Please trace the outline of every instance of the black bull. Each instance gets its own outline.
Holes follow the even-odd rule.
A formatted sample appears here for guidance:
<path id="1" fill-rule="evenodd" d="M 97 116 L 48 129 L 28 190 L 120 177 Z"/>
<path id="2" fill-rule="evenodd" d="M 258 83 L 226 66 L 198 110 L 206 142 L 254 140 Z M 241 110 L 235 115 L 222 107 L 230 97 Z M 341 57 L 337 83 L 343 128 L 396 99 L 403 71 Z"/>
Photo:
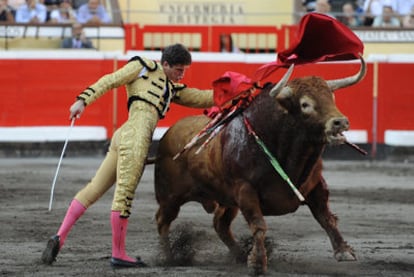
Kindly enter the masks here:
<path id="1" fill-rule="evenodd" d="M 349 121 L 337 108 L 334 102 L 333 90 L 359 83 L 365 73 L 365 63 L 361 57 L 361 69 L 356 75 L 337 80 L 325 81 L 318 77 L 308 77 L 292 80 L 286 85 L 290 72 L 277 84 L 268 85 L 263 90 L 243 113 L 237 116 L 199 153 L 195 155 L 200 143 L 182 153 L 176 160 L 172 159 L 207 123 L 209 119 L 203 115 L 184 118 L 171 127 L 160 141 L 155 166 L 155 192 L 159 207 L 156 217 L 161 246 L 166 258 L 170 257 L 169 230 L 172 222 L 178 215 L 181 206 L 190 201 L 196 201 L 202 204 L 207 213 L 214 213 L 213 225 L 218 235 L 238 261 L 246 262 L 253 274 L 264 274 L 267 269 L 267 257 L 264 240 L 267 228 L 264 216 L 286 214 L 296 211 L 301 204 L 306 204 L 316 219 L 329 236 L 334 252 L 335 258 L 339 261 L 356 259 L 352 249 L 344 240 L 337 227 L 337 219 L 331 212 L 328 205 L 329 190 L 322 174 L 322 160 L 321 156 L 326 145 L 343 143 L 345 139 L 341 133 L 349 128 Z M 283 178 L 277 173 L 255 140 L 248 132 L 243 117 L 248 119 L 252 127 L 305 198 L 305 202 L 301 203 Z M 247 221 L 253 237 L 251 253 L 244 253 L 239 244 L 235 239 L 230 227 L 239 210 Z"/>

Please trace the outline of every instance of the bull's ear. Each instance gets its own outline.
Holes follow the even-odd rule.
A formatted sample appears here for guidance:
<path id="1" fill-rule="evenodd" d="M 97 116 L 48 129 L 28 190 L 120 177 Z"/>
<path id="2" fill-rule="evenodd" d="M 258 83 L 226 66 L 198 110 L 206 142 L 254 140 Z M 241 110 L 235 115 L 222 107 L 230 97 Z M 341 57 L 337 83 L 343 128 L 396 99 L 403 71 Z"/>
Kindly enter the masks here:
<path id="1" fill-rule="evenodd" d="M 292 74 L 294 66 L 292 63 L 288 70 L 279 82 L 270 90 L 269 94 L 272 98 L 273 97 L 278 94 L 278 93 L 281 89 L 282 88 L 286 85 L 289 79 L 291 74 Z"/>

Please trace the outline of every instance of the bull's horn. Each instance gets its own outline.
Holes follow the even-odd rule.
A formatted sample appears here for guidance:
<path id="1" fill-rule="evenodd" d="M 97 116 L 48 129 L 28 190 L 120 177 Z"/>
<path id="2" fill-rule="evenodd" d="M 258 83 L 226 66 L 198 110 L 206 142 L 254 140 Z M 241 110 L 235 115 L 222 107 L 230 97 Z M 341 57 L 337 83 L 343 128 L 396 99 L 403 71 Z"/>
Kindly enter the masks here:
<path id="1" fill-rule="evenodd" d="M 334 91 L 340 88 L 344 88 L 352 85 L 357 83 L 361 80 L 362 80 L 365 75 L 366 71 L 366 64 L 362 56 L 360 56 L 361 65 L 360 69 L 358 73 L 352 76 L 334 80 L 328 80 L 327 83 L 333 92 Z"/>
<path id="2" fill-rule="evenodd" d="M 289 79 L 291 74 L 292 74 L 294 66 L 294 64 L 291 64 L 288 70 L 279 82 L 273 87 L 269 93 L 269 95 L 273 97 L 278 93 L 280 89 L 286 85 Z"/>

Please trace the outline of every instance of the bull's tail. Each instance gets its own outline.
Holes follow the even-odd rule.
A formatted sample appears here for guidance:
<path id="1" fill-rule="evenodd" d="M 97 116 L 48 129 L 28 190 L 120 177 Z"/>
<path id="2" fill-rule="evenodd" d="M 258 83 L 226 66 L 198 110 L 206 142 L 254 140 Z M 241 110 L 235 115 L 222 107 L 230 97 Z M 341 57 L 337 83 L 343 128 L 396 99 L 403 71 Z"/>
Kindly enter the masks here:
<path id="1" fill-rule="evenodd" d="M 147 165 L 154 164 L 157 158 L 156 156 L 151 156 L 153 157 L 147 157 L 145 163 Z"/>

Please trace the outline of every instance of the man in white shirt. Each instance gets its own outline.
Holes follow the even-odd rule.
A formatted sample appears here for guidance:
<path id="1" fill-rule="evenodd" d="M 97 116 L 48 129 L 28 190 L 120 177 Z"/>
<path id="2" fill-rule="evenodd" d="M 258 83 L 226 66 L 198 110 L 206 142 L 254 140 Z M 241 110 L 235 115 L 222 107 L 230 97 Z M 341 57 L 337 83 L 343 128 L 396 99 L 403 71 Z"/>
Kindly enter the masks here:
<path id="1" fill-rule="evenodd" d="M 395 0 L 365 0 L 364 3 L 363 9 L 365 14 L 369 15 L 374 17 L 382 15 L 383 7 L 384 5 L 389 6 L 391 6 L 394 11 L 397 11 L 397 1 Z"/>
<path id="2" fill-rule="evenodd" d="M 26 4 L 21 5 L 17 10 L 16 13 L 16 22 L 19 23 L 42 23 L 46 22 L 47 13 L 47 9 L 46 6 L 40 3 L 39 4 L 37 0 L 26 0 Z"/>
<path id="3" fill-rule="evenodd" d="M 101 24 L 110 23 L 113 21 L 103 5 L 101 4 L 100 0 L 89 0 L 88 3 L 81 5 L 78 10 L 77 15 L 77 20 L 79 23 L 86 24 L 92 24 L 97 25 Z"/>
<path id="4" fill-rule="evenodd" d="M 395 11 L 401 16 L 404 16 L 410 14 L 411 11 L 414 6 L 414 0 L 396 0 L 397 4 L 397 7 Z"/>

